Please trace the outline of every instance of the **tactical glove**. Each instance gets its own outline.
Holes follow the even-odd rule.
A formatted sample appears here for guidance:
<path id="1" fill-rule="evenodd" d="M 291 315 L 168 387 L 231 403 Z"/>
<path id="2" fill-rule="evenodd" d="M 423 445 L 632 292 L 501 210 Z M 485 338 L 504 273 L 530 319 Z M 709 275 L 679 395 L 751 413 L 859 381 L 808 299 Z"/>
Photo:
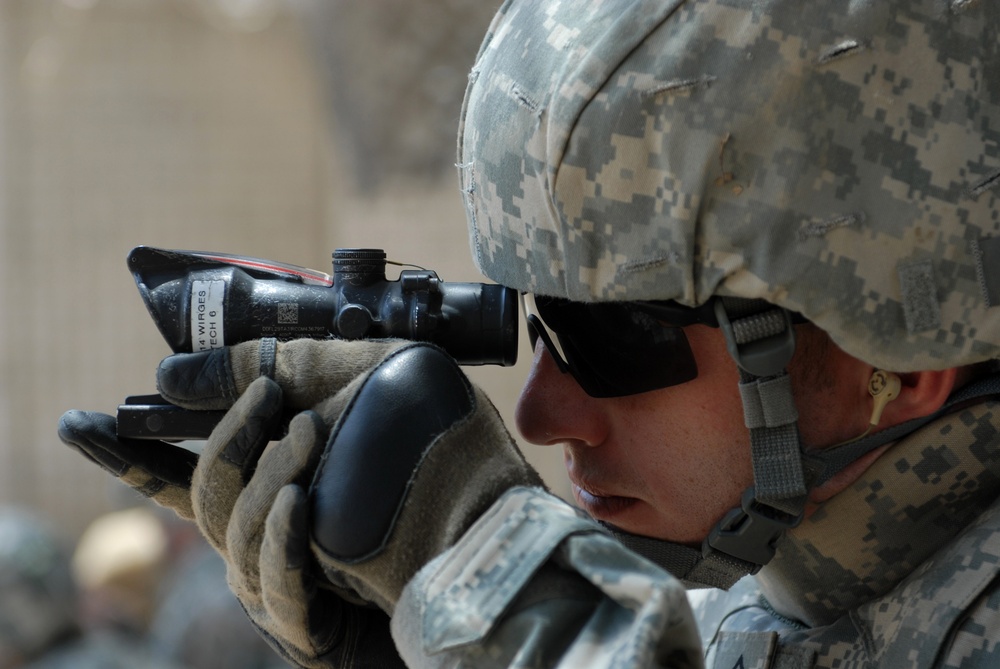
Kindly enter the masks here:
<path id="1" fill-rule="evenodd" d="M 161 394 L 174 403 L 192 409 L 231 408 L 213 433 L 187 484 L 194 458 L 169 445 L 116 440 L 111 418 L 71 411 L 63 419 L 60 436 L 127 482 L 184 515 L 191 515 L 228 564 L 228 581 L 256 625 L 286 657 L 306 667 L 373 666 L 398 659 L 391 650 L 385 614 L 364 605 L 372 602 L 391 614 L 402 588 L 418 569 L 455 542 L 468 526 L 508 488 L 519 485 L 542 486 L 539 478 L 520 456 L 491 404 L 441 350 L 425 344 L 301 340 L 280 345 L 264 340 L 218 350 L 167 358 L 157 373 Z M 285 407 L 304 410 L 292 420 L 286 437 L 268 447 L 267 438 Z M 159 458 L 143 457 L 142 448 L 163 454 Z"/>

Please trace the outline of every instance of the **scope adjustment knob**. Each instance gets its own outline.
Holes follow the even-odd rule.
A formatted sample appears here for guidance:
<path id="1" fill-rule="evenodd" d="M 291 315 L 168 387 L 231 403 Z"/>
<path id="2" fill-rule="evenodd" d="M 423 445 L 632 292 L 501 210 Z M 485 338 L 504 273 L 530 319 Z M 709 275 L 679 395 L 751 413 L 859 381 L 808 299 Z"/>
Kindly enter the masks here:
<path id="1" fill-rule="evenodd" d="M 373 321 L 372 316 L 366 308 L 357 304 L 349 304 L 341 309 L 336 318 L 336 326 L 338 335 L 342 338 L 352 340 L 364 338 L 368 332 Z"/>

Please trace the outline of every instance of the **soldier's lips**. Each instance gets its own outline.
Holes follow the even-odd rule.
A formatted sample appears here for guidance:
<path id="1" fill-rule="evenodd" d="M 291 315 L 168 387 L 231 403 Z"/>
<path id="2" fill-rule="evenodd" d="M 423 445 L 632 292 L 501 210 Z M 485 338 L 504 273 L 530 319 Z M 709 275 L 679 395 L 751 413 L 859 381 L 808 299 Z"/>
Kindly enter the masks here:
<path id="1" fill-rule="evenodd" d="M 626 512 L 639 502 L 637 498 L 600 494 L 587 490 L 574 483 L 572 487 L 575 499 L 581 508 L 595 519 L 610 522 L 616 517 Z"/>

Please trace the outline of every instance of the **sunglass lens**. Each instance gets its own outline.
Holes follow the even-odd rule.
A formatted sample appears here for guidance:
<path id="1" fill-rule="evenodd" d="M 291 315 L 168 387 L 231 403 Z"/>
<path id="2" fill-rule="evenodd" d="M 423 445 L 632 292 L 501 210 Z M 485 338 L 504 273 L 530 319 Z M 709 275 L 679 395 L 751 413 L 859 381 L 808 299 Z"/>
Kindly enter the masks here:
<path id="1" fill-rule="evenodd" d="M 582 303 L 552 298 L 535 297 L 539 314 L 549 328 L 557 334 L 571 372 L 586 392 L 593 397 L 613 397 L 641 393 L 690 381 L 697 376 L 697 366 L 683 329 L 664 324 L 630 303 Z"/>

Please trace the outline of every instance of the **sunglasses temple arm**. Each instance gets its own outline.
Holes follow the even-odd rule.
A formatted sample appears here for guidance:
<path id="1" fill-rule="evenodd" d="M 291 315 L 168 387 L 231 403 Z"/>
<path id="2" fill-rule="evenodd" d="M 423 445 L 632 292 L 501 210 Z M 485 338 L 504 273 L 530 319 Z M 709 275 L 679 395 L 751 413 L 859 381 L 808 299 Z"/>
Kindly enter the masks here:
<path id="1" fill-rule="evenodd" d="M 565 373 L 569 373 L 569 368 L 558 347 L 551 339 L 546 328 L 537 315 L 533 314 L 527 314 L 526 319 L 529 329 L 529 333 L 534 335 L 532 342 L 533 345 L 538 338 L 541 338 L 551 356 L 554 360 L 560 372 Z"/>

